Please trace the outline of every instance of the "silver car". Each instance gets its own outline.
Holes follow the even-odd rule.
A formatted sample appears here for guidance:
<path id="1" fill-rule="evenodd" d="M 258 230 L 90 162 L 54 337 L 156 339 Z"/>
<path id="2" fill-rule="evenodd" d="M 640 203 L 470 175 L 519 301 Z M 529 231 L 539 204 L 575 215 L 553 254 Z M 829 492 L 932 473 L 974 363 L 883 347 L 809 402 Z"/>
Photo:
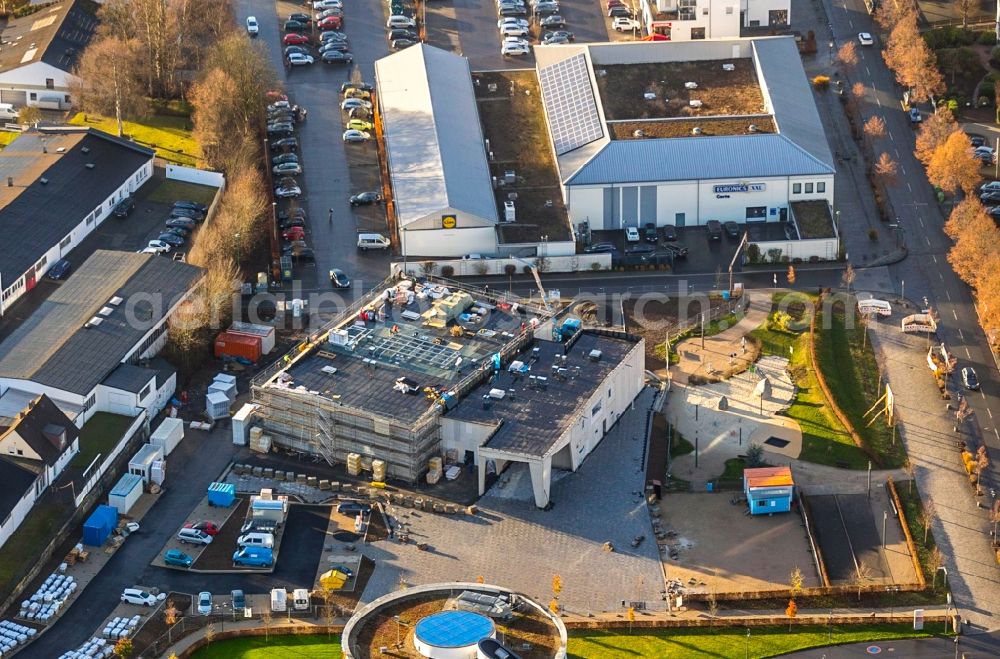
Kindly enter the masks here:
<path id="1" fill-rule="evenodd" d="M 343 132 L 343 141 L 346 143 L 354 143 L 365 142 L 371 139 L 370 133 L 354 129 L 349 129 Z"/>

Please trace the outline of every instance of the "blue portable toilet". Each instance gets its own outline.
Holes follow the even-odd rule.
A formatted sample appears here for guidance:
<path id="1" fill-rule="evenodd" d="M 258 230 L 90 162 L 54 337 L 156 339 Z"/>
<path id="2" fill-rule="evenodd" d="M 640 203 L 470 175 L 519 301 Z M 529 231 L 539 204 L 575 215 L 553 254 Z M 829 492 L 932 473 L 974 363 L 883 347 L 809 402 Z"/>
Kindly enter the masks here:
<path id="1" fill-rule="evenodd" d="M 117 524 L 118 512 L 116 508 L 108 505 L 99 505 L 92 514 L 86 521 L 83 528 L 83 543 L 90 546 L 99 547 L 103 545 Z"/>
<path id="2" fill-rule="evenodd" d="M 210 506 L 229 507 L 235 502 L 235 485 L 227 483 L 212 482 L 208 488 L 208 501 Z"/>

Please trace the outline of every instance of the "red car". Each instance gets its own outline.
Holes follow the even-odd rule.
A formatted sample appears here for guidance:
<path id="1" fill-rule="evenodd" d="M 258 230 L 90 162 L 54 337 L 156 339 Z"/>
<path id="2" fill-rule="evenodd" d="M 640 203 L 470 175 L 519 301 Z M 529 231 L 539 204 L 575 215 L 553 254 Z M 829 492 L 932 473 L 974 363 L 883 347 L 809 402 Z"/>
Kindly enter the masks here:
<path id="1" fill-rule="evenodd" d="M 220 531 L 219 527 L 214 523 L 209 521 L 202 521 L 200 522 L 189 522 L 184 525 L 184 528 L 191 528 L 199 530 L 210 536 L 216 536 Z"/>
<path id="2" fill-rule="evenodd" d="M 303 227 L 293 226 L 284 231 L 282 234 L 283 239 L 287 241 L 300 240 L 304 240 L 305 236 Z"/>
<path id="3" fill-rule="evenodd" d="M 293 45 L 303 45 L 309 43 L 309 37 L 305 35 L 297 33 L 287 33 L 282 40 L 284 46 Z"/>
<path id="4" fill-rule="evenodd" d="M 320 21 L 317 25 L 318 30 L 340 30 L 343 22 L 342 17 L 336 16 L 328 16 Z"/>

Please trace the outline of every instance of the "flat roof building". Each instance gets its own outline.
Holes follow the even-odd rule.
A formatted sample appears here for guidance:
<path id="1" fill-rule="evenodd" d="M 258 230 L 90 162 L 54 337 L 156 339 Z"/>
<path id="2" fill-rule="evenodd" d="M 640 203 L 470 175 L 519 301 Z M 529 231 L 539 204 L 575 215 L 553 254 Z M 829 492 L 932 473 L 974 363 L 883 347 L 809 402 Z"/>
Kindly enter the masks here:
<path id="1" fill-rule="evenodd" d="M 642 339 L 612 332 L 585 330 L 562 342 L 554 338 L 552 313 L 507 296 L 435 280 L 389 279 L 317 335 L 305 349 L 291 352 L 279 370 L 267 371 L 253 381 L 253 400 L 259 406 L 261 423 L 275 444 L 321 455 L 331 464 L 347 462 L 350 454 L 385 461 L 389 477 L 411 482 L 440 467 L 441 456 L 454 450 L 459 463 L 479 463 L 482 493 L 489 461 L 497 472 L 511 462 L 527 462 L 531 468 L 537 506 L 547 506 L 552 467 L 575 470 L 640 391 L 644 379 Z"/>

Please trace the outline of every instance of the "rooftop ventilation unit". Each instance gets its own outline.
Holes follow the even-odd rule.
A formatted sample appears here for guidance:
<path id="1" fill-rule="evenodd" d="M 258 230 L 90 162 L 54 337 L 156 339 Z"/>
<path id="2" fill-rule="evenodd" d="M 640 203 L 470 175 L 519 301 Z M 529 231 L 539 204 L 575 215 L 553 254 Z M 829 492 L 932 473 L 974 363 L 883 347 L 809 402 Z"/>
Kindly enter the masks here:
<path id="1" fill-rule="evenodd" d="M 88 163 L 84 166 L 88 169 L 93 169 L 95 168 L 95 164 L 93 163 Z"/>
<path id="2" fill-rule="evenodd" d="M 656 99 L 656 94 L 653 92 L 648 92 L 644 93 L 644 99 L 648 101 L 652 101 Z"/>
<path id="3" fill-rule="evenodd" d="M 508 223 L 512 223 L 516 221 L 516 212 L 515 205 L 513 201 L 504 201 L 504 221 Z"/>
<path id="4" fill-rule="evenodd" d="M 85 322 L 85 327 L 88 328 L 95 327 L 99 325 L 103 322 L 103 318 L 99 317 L 100 316 L 95 316 L 90 319 L 86 324 Z"/>
<path id="5" fill-rule="evenodd" d="M 107 317 L 114 311 L 113 307 L 106 307 L 101 308 L 98 313 L 100 316 Z"/>
<path id="6" fill-rule="evenodd" d="M 697 89 L 699 85 L 695 82 L 686 82 L 685 84 L 685 88 L 689 90 Z"/>
<path id="7" fill-rule="evenodd" d="M 759 129 L 757 125 L 755 124 L 750 124 L 748 127 L 748 132 L 752 133 L 756 133 Z"/>
<path id="8" fill-rule="evenodd" d="M 123 298 L 118 296 L 115 296 L 110 299 L 108 304 L 109 304 L 113 306 L 117 306 L 121 304 L 123 302 Z"/>
<path id="9" fill-rule="evenodd" d="M 600 361 L 603 353 L 599 350 L 594 349 L 588 353 L 588 357 L 591 361 L 596 362 Z"/>
<path id="10" fill-rule="evenodd" d="M 66 152 L 66 148 L 64 147 L 57 147 L 56 152 L 59 153 L 64 153 Z"/>
<path id="11" fill-rule="evenodd" d="M 693 127 L 691 133 L 694 135 L 701 135 L 703 130 L 699 127 Z"/>
<path id="12" fill-rule="evenodd" d="M 703 103 L 701 100 L 695 99 L 693 99 L 689 101 L 689 106 L 694 108 L 698 108 L 702 107 Z"/>
<path id="13" fill-rule="evenodd" d="M 90 148 L 85 146 L 81 148 L 82 153 L 86 154 L 89 153 L 90 153 Z"/>
<path id="14" fill-rule="evenodd" d="M 47 185 L 48 181 L 49 182 L 48 178 L 43 177 L 39 179 L 39 183 L 42 185 Z"/>
<path id="15" fill-rule="evenodd" d="M 732 63 L 725 63 L 721 66 L 724 71 L 731 72 L 735 70 L 735 65 Z"/>
<path id="16" fill-rule="evenodd" d="M 507 392 L 503 389 L 494 388 L 489 391 L 489 397 L 496 400 L 502 400 L 505 396 Z"/>
<path id="17" fill-rule="evenodd" d="M 504 180 L 505 184 L 511 185 L 516 183 L 516 170 L 506 170 L 504 174 Z"/>
<path id="18" fill-rule="evenodd" d="M 641 138 L 645 137 L 645 131 L 641 129 L 637 129 L 633 131 L 633 137 L 636 138 Z"/>

